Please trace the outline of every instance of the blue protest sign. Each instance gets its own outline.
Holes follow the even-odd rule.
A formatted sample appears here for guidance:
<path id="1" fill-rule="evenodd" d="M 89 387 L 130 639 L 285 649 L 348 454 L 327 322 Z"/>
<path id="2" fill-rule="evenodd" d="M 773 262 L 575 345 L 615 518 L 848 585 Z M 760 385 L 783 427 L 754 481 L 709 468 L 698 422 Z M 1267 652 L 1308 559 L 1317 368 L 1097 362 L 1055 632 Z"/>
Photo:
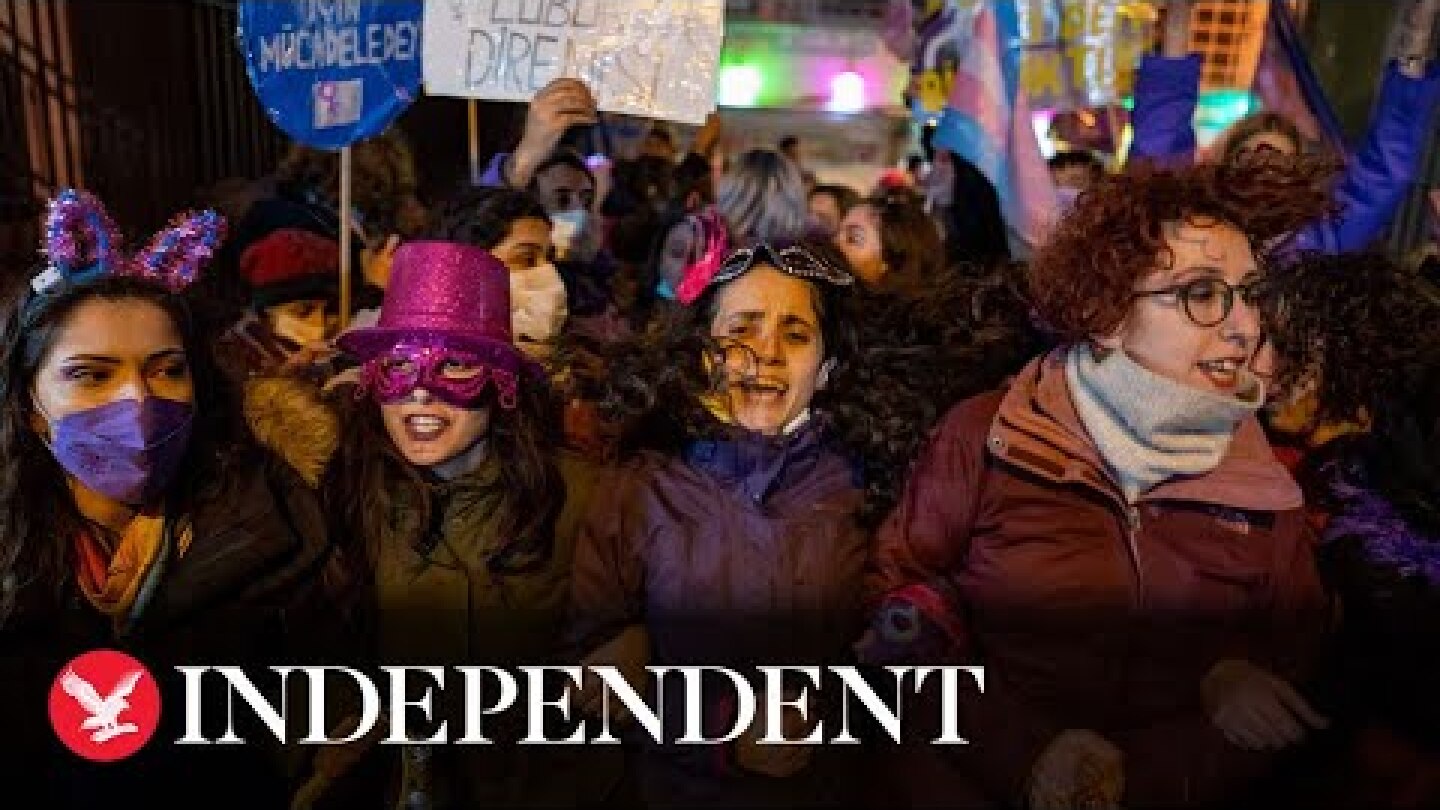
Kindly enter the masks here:
<path id="1" fill-rule="evenodd" d="M 421 43 L 423 0 L 242 0 L 239 6 L 239 36 L 249 77 L 266 114 L 293 139 L 314 147 L 336 149 L 381 133 L 419 95 L 422 76 Z"/>

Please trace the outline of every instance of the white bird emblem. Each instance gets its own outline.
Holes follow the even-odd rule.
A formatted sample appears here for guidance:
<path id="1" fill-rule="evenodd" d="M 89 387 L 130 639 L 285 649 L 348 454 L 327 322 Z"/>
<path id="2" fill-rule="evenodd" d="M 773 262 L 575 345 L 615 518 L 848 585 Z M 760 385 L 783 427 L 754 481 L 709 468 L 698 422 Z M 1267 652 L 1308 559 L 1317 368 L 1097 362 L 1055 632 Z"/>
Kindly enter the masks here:
<path id="1" fill-rule="evenodd" d="M 62 677 L 61 685 L 63 690 L 91 715 L 80 725 L 81 729 L 97 729 L 91 736 L 91 742 L 102 743 L 127 733 L 138 733 L 139 729 L 135 724 L 117 722 L 120 713 L 130 708 L 127 698 L 133 691 L 143 674 L 143 670 L 131 671 L 120 679 L 108 696 L 102 698 L 93 685 L 68 668 Z"/>

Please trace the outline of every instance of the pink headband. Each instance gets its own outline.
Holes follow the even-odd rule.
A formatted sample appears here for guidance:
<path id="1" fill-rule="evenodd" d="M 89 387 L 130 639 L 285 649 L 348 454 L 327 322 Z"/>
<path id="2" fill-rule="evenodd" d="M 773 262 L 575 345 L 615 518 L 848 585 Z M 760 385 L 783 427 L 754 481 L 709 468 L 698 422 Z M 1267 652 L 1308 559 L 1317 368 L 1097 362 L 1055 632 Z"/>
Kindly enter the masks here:
<path id="1" fill-rule="evenodd" d="M 691 217 L 705 236 L 705 246 L 699 258 L 685 268 L 676 292 L 677 301 L 688 306 L 698 299 L 720 268 L 729 248 L 729 242 L 724 223 L 713 208 Z"/>

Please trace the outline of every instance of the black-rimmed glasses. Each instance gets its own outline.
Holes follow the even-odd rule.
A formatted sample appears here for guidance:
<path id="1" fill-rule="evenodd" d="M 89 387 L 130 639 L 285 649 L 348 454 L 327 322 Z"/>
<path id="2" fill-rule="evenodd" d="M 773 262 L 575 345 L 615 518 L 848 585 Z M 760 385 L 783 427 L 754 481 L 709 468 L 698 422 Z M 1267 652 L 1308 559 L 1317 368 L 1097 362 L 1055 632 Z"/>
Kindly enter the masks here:
<path id="1" fill-rule="evenodd" d="M 1132 298 L 1137 298 L 1166 295 L 1176 296 L 1186 316 L 1197 326 L 1210 327 L 1220 324 L 1228 317 L 1233 309 L 1237 293 L 1244 304 L 1258 308 L 1264 295 L 1263 280 L 1256 280 L 1233 286 L 1219 278 L 1203 278 L 1159 289 L 1133 292 Z"/>

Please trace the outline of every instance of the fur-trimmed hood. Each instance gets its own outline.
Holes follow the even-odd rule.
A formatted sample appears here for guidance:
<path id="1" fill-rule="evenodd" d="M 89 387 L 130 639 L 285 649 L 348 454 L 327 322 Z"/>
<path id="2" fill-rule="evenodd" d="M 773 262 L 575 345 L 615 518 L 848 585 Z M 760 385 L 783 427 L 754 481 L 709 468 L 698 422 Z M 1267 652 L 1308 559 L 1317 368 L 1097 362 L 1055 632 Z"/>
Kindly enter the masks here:
<path id="1" fill-rule="evenodd" d="M 246 421 L 256 441 L 296 470 L 309 486 L 317 486 L 326 468 L 335 455 L 340 441 L 340 418 L 325 401 L 321 390 L 306 381 L 287 377 L 265 377 L 246 381 L 244 388 L 244 413 Z"/>

